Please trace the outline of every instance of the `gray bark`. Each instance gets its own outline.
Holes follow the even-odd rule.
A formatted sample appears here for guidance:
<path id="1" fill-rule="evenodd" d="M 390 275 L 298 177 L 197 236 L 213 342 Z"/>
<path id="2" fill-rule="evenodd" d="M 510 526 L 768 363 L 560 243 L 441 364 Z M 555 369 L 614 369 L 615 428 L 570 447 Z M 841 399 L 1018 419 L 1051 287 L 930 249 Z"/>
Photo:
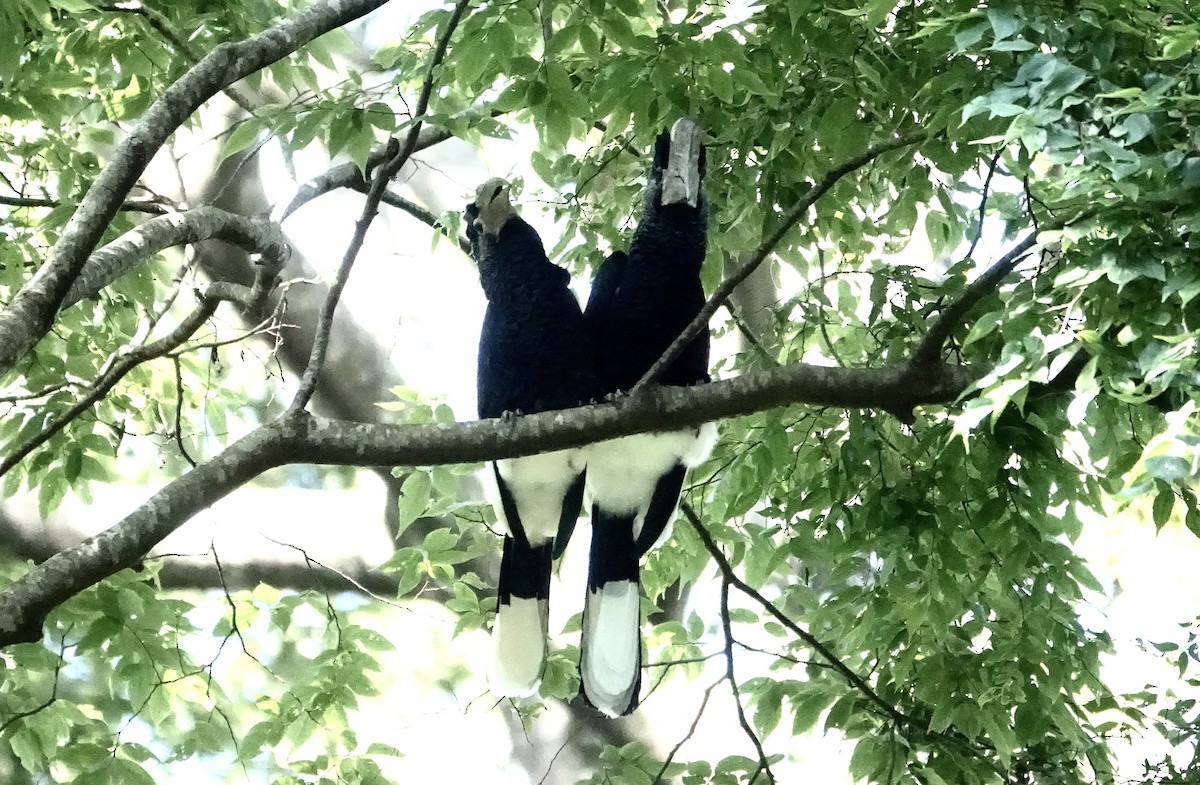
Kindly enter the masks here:
<path id="1" fill-rule="evenodd" d="M 369 466 L 390 465 L 409 466 L 476 462 L 532 454 L 640 432 L 685 427 L 798 402 L 845 407 L 869 407 L 909 413 L 916 405 L 953 402 L 978 376 L 978 371 L 962 367 L 929 364 L 918 367 L 898 366 L 875 369 L 849 369 L 796 365 L 689 388 L 650 388 L 640 395 L 610 403 L 501 420 L 421 425 L 376 425 L 323 420 L 299 411 L 256 429 L 207 462 L 169 484 L 123 520 L 73 548 L 58 553 L 0 592 L 0 646 L 40 640 L 45 615 L 56 605 L 113 573 L 136 564 L 151 548 L 195 514 L 267 469 L 290 463 L 318 463 Z"/>
<path id="2" fill-rule="evenodd" d="M 46 262 L 0 313 L 0 375 L 6 374 L 46 334 L 66 295 L 119 208 L 165 140 L 207 100 L 230 85 L 292 53 L 315 38 L 381 6 L 387 0 L 319 0 L 267 30 L 241 42 L 218 46 L 171 86 L 152 105 L 119 145 L 67 224 Z"/>
<path id="3" fill-rule="evenodd" d="M 118 238 L 92 254 L 65 297 L 62 307 L 66 308 L 96 293 L 164 249 L 214 238 L 240 246 L 263 257 L 276 269 L 281 269 L 291 255 L 291 249 L 277 225 L 263 219 L 249 218 L 207 206 L 202 206 L 186 212 L 169 214 L 152 219 Z M 246 284 L 253 282 L 254 275 L 252 271 Z"/>

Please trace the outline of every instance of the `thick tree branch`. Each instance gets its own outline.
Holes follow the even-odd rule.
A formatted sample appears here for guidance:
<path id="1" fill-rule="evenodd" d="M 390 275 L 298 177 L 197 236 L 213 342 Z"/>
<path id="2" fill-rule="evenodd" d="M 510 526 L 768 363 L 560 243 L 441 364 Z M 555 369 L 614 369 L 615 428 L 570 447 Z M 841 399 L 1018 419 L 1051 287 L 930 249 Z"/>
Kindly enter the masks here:
<path id="1" fill-rule="evenodd" d="M 832 168 L 810 187 L 782 219 L 777 227 L 765 238 L 756 251 L 747 258 L 723 281 L 693 320 L 638 382 L 630 392 L 639 393 L 659 378 L 701 331 L 706 330 L 713 315 L 729 298 L 737 286 L 748 277 L 770 254 L 783 238 L 800 220 L 812 205 L 843 177 L 863 167 L 881 155 L 925 140 L 929 135 L 924 132 L 916 132 L 882 142 Z"/>
<path id="2" fill-rule="evenodd" d="M 861 370 L 798 365 L 758 372 L 690 388 L 655 388 L 638 397 L 569 410 L 547 412 L 510 419 L 448 424 L 383 425 L 321 420 L 298 410 L 250 433 L 210 460 L 172 482 L 118 524 L 77 546 L 55 555 L 0 593 L 0 646 L 39 639 L 46 613 L 78 592 L 121 569 L 135 565 L 155 545 L 192 516 L 267 469 L 291 463 L 319 463 L 364 466 L 410 466 L 474 462 L 526 455 L 642 432 L 680 428 L 793 403 L 887 408 L 951 402 L 978 377 L 978 370 L 951 366 L 923 367 L 918 374 L 909 366 Z"/>
<path id="3" fill-rule="evenodd" d="M 41 638 L 44 619 L 53 608 L 75 594 L 122 569 L 136 565 L 152 545 L 160 541 L 183 521 L 282 460 L 286 447 L 276 428 L 264 427 L 237 442 L 215 458 L 175 480 L 118 524 L 73 548 L 60 552 L 32 570 L 0 593 L 0 646 L 18 642 L 35 642 Z"/>
<path id="4" fill-rule="evenodd" d="M 413 122 L 402 144 L 397 146 L 395 138 L 388 146 L 389 155 L 375 174 L 355 230 L 334 280 L 331 284 L 320 313 L 311 353 L 297 392 L 290 406 L 289 410 L 303 410 L 312 398 L 325 360 L 334 314 L 351 269 L 365 240 L 366 233 L 377 212 L 388 183 L 410 159 L 416 149 L 425 114 L 428 109 L 434 86 L 435 77 L 449 46 L 449 41 L 471 0 L 459 0 L 439 38 L 430 60 L 413 115 Z"/>
<path id="5" fill-rule="evenodd" d="M 186 212 L 170 214 L 155 218 L 116 239 L 91 255 L 65 297 L 62 308 L 66 308 L 96 293 L 165 248 L 218 238 L 262 257 L 262 266 L 280 270 L 291 256 L 291 249 L 278 226 L 264 219 L 248 218 L 208 206 L 202 206 Z"/>
<path id="6" fill-rule="evenodd" d="M 381 6 L 387 0 L 318 0 L 249 40 L 218 46 L 160 95 L 120 144 L 71 217 L 45 263 L 0 313 L 0 376 L 6 373 L 34 346 L 49 329 L 67 293 L 117 211 L 149 163 L 170 135 L 215 93 L 294 52 L 312 40 Z"/>

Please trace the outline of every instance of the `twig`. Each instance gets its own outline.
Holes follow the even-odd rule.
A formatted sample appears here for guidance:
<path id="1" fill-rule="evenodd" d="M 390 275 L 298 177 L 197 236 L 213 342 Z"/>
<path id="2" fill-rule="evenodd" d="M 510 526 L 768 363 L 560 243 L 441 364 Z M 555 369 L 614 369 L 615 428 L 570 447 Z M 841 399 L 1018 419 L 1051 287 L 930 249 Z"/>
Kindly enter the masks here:
<path id="1" fill-rule="evenodd" d="M 981 238 L 986 212 L 986 207 L 990 194 L 990 185 L 1000 158 L 1004 150 L 1000 148 L 994 155 L 990 162 L 985 180 L 982 187 L 982 194 L 979 206 L 976 231 L 967 251 L 963 257 L 970 260 Z"/>
<path id="2" fill-rule="evenodd" d="M 758 755 L 759 767 L 750 778 L 749 785 L 753 785 L 760 773 L 765 772 L 769 780 L 774 784 L 775 780 L 760 739 L 746 718 L 734 670 L 733 638 L 729 604 L 729 591 L 732 575 L 727 573 L 722 576 L 720 611 L 724 636 L 724 652 L 726 660 L 725 677 L 729 682 L 734 700 L 740 726 L 751 741 Z"/>
<path id="3" fill-rule="evenodd" d="M 702 700 L 694 718 L 686 734 L 672 748 L 664 761 L 654 780 L 653 785 L 660 783 L 667 770 L 678 752 L 685 743 L 693 737 L 713 691 L 725 679 L 723 678 L 708 686 L 704 691 Z"/>
<path id="4" fill-rule="evenodd" d="M 173 212 L 174 208 L 156 200 L 127 200 L 120 205 L 119 210 L 124 211 L 161 215 Z M 64 204 L 61 200 L 45 198 L 18 197 L 0 196 L 0 205 L 22 208 L 55 208 Z"/>
<path id="5" fill-rule="evenodd" d="M 906 726 L 919 729 L 919 724 L 886 701 L 857 674 L 847 666 L 822 642 L 795 622 L 756 590 L 737 577 L 730 563 L 689 504 L 684 503 L 679 507 L 696 533 L 716 562 L 724 578 L 728 583 L 756 601 L 777 620 L 819 654 L 848 682 L 878 707 L 891 719 Z"/>
<path id="6" fill-rule="evenodd" d="M 430 61 L 413 116 L 413 122 L 401 146 L 394 137 L 389 144 L 388 156 L 374 176 L 355 230 L 334 280 L 322 306 L 316 327 L 311 353 L 296 394 L 289 408 L 289 412 L 302 411 L 314 395 L 319 375 L 325 362 L 334 314 L 350 273 L 365 240 L 365 235 L 377 212 L 388 183 L 409 159 L 415 149 L 432 93 L 436 72 L 446 53 L 450 38 L 472 0 L 459 0 L 440 37 Z"/>
<path id="7" fill-rule="evenodd" d="M 358 183 L 365 183 L 362 172 L 356 163 L 349 162 L 332 167 L 322 174 L 300 185 L 288 203 L 275 209 L 272 214 L 274 220 L 281 222 L 306 203 L 328 192 L 342 188 L 358 188 Z M 443 128 L 427 127 L 420 131 L 413 153 L 421 151 L 452 138 L 452 134 Z M 365 171 L 371 172 L 384 163 L 389 156 L 388 145 L 384 144 L 370 152 L 365 163 Z M 494 110 L 485 112 L 479 109 L 469 109 L 456 116 L 455 120 L 469 122 L 477 116 L 497 117 L 504 113 Z"/>
<path id="8" fill-rule="evenodd" d="M 844 176 L 864 166 L 883 154 L 921 142 L 929 136 L 926 132 L 916 132 L 882 142 L 869 148 L 861 154 L 845 161 L 826 172 L 817 182 L 808 189 L 751 256 L 723 281 L 692 321 L 630 391 L 631 395 L 638 393 L 657 380 L 678 358 L 695 337 L 707 328 L 708 322 L 716 311 L 732 294 L 735 288 L 741 283 L 764 261 L 783 238 L 817 200 L 826 193 Z"/>
<path id="9" fill-rule="evenodd" d="M 277 545 L 295 550 L 301 554 L 306 564 L 311 569 L 313 565 L 321 568 L 338 576 L 367 596 L 377 601 L 395 608 L 408 611 L 413 610 L 409 606 L 395 602 L 372 591 L 353 577 L 334 567 L 326 564 L 310 556 L 306 550 L 295 545 L 277 540 L 265 534 L 260 534 L 267 540 Z"/>
<path id="10" fill-rule="evenodd" d="M 385 204 L 403 210 L 456 243 L 460 250 L 470 259 L 471 255 L 470 245 L 464 238 L 451 234 L 434 213 L 404 197 L 391 191 L 385 191 L 381 201 Z"/>
<path id="11" fill-rule="evenodd" d="M 114 13 L 127 13 L 143 18 L 149 27 L 156 31 L 186 60 L 194 66 L 202 58 L 170 24 L 166 17 L 153 8 L 140 1 L 138 2 L 123 2 L 108 6 L 100 6 L 99 10 Z M 223 91 L 232 101 L 249 114 L 254 115 L 253 102 L 242 93 L 238 87 L 230 85 Z"/>
<path id="12" fill-rule="evenodd" d="M 709 654 L 696 657 L 675 659 L 676 660 L 662 660 L 644 664 L 642 669 L 659 668 L 669 668 L 691 664 L 701 664 L 717 657 L 722 656 L 723 652 L 713 652 Z"/>
<path id="13" fill-rule="evenodd" d="M 65 388 L 71 386 L 71 382 L 61 382 L 44 388 L 40 390 L 32 392 L 13 393 L 8 395 L 0 396 L 0 403 L 14 403 L 22 401 L 27 401 L 45 397 Z"/>
<path id="14" fill-rule="evenodd" d="M 12 450 L 0 463 L 0 477 L 5 474 L 30 453 L 42 445 L 100 400 L 122 379 L 137 366 L 147 361 L 161 356 L 185 341 L 211 317 L 220 301 L 215 299 L 204 299 L 198 308 L 188 315 L 175 330 L 157 341 L 142 346 L 122 356 L 93 384 L 88 392 L 37 434 L 21 445 Z"/>
<path id="15" fill-rule="evenodd" d="M 180 453 L 193 469 L 198 464 L 190 455 L 185 447 L 182 437 L 182 420 L 183 398 L 181 361 L 177 355 L 172 358 L 176 387 L 176 404 L 174 434 L 177 446 Z"/>
<path id="16" fill-rule="evenodd" d="M 63 633 L 60 643 L 59 657 L 55 667 L 50 696 L 40 705 L 32 709 L 16 713 L 0 725 L 0 737 L 12 725 L 21 720 L 34 715 L 46 709 L 56 701 L 62 667 L 65 663 L 65 653 L 67 636 L 74 626 L 72 622 Z"/>
<path id="17" fill-rule="evenodd" d="M 1100 213 L 1100 208 L 1090 208 L 1070 218 L 1060 219 L 1044 226 L 1042 230 L 1034 230 L 964 289 L 961 296 L 945 309 L 931 327 L 909 360 L 911 368 L 936 362 L 945 341 L 972 308 L 987 295 L 997 288 L 1000 284 L 1024 259 L 1027 252 L 1035 246 L 1041 231 L 1054 231 L 1089 219 Z"/>

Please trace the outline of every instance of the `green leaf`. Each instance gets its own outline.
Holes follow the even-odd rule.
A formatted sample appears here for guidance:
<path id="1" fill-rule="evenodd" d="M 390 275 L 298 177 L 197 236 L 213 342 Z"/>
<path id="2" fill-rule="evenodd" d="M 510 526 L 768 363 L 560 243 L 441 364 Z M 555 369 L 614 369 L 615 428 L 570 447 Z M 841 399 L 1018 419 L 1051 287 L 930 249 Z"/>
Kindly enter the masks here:
<path id="1" fill-rule="evenodd" d="M 265 130 L 261 122 L 254 118 L 247 118 L 237 123 L 226 139 L 220 154 L 220 160 L 223 161 L 245 150 L 257 142 Z"/>
<path id="2" fill-rule="evenodd" d="M 432 483 L 428 474 L 422 471 L 414 471 L 405 480 L 401 487 L 398 506 L 399 528 L 401 532 L 408 526 L 423 515 L 429 506 L 431 495 Z"/>
<path id="3" fill-rule="evenodd" d="M 1174 507 L 1175 496 L 1169 487 L 1161 487 L 1161 483 L 1152 505 L 1152 519 L 1156 529 L 1161 530 L 1170 520 L 1172 511 Z"/>
<path id="4" fill-rule="evenodd" d="M 155 785 L 153 777 L 134 761 L 121 757 L 115 757 L 107 768 L 108 782 L 114 785 Z"/>
<path id="5" fill-rule="evenodd" d="M 1152 476 L 1169 484 L 1176 484 L 1192 475 L 1191 467 L 1188 460 L 1178 456 L 1167 455 L 1149 457 L 1145 462 L 1145 469 Z"/>

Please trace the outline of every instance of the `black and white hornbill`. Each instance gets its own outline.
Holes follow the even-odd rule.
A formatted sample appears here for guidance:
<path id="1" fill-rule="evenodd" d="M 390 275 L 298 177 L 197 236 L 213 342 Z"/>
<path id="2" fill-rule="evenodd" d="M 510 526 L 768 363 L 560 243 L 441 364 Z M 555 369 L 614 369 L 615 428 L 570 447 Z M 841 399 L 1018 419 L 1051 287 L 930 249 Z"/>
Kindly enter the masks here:
<path id="1" fill-rule="evenodd" d="M 643 434 L 598 443 L 587 448 L 587 488 L 591 503 L 592 538 L 581 644 L 580 675 L 586 699 L 610 717 L 629 713 L 638 705 L 641 661 L 639 560 L 664 534 L 676 510 L 687 468 L 705 460 L 716 439 L 716 427 L 709 423 L 701 428 Z M 640 221 L 628 253 L 613 253 L 598 270 L 585 314 L 597 343 L 599 374 L 606 393 L 629 391 L 698 313 L 705 301 L 700 274 L 706 251 L 707 208 L 702 187 L 705 160 L 700 128 L 694 121 L 683 119 L 657 138 Z M 709 335 L 703 331 L 662 375 L 659 383 L 684 386 L 708 381 Z"/>
<path id="2" fill-rule="evenodd" d="M 493 177 L 478 188 L 475 201 L 467 207 L 468 235 L 488 303 L 480 335 L 477 381 L 479 418 L 491 418 L 573 407 L 599 396 L 592 343 L 579 304 L 569 288 L 569 273 L 548 260 L 538 233 L 514 212 L 508 183 Z M 506 527 L 498 587 L 498 608 L 493 633 L 495 660 L 490 679 L 492 691 L 506 697 L 526 697 L 537 692 L 545 662 L 549 588 L 553 559 L 562 553 L 580 512 L 584 490 L 584 456 L 578 448 L 495 462 L 490 466 L 497 516 Z"/>

